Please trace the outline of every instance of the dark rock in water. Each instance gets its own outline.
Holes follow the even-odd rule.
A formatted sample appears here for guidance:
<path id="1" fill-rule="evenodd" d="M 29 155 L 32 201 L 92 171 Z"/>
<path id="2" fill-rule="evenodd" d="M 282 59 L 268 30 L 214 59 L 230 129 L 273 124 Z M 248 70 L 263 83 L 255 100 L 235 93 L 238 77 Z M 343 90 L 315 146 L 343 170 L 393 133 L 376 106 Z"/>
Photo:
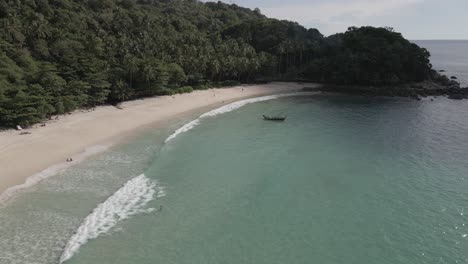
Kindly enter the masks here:
<path id="1" fill-rule="evenodd" d="M 412 88 L 419 89 L 423 89 L 424 88 L 423 85 L 419 84 L 411 84 L 410 87 Z"/>
<path id="2" fill-rule="evenodd" d="M 439 70 L 439 72 L 445 72 L 445 70 Z"/>
<path id="3" fill-rule="evenodd" d="M 437 75 L 436 77 L 435 75 L 434 81 L 439 84 L 443 86 L 450 86 L 450 82 L 453 80 L 450 80 L 447 76 L 443 75 Z"/>
<path id="4" fill-rule="evenodd" d="M 417 83 L 405 84 L 394 86 L 373 86 L 331 85 L 327 85 L 317 88 L 317 90 L 329 92 L 337 92 L 361 95 L 370 97 L 377 96 L 390 96 L 407 97 L 419 101 L 429 96 L 434 98 L 438 96 L 446 96 L 452 99 L 468 99 L 468 88 L 461 88 L 459 83 L 454 80 L 450 80 L 446 75 L 435 75 L 433 80 Z"/>
<path id="5" fill-rule="evenodd" d="M 450 94 L 448 97 L 449 99 L 460 100 L 467 98 L 465 97 L 467 96 L 461 93 L 457 93 L 455 94 Z"/>
<path id="6" fill-rule="evenodd" d="M 452 76 L 450 77 L 452 80 L 456 80 L 458 78 L 456 76 Z"/>
<path id="7" fill-rule="evenodd" d="M 449 85 L 448 83 L 448 87 L 453 88 L 460 89 L 461 87 L 460 88 L 460 83 L 458 83 L 458 82 L 454 80 L 450 80 Z"/>
<path id="8" fill-rule="evenodd" d="M 302 91 L 307 91 L 311 92 L 314 91 L 318 91 L 321 89 L 317 87 L 304 87 L 303 86 Z"/>

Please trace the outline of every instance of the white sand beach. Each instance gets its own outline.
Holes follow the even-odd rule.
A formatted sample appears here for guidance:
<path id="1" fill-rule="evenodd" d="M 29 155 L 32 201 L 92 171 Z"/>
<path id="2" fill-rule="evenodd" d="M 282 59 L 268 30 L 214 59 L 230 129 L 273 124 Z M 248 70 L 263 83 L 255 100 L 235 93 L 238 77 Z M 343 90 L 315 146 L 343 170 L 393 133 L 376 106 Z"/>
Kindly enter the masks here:
<path id="1" fill-rule="evenodd" d="M 23 184 L 29 176 L 39 173 L 56 164 L 64 163 L 68 157 L 75 158 L 72 164 L 81 160 L 80 156 L 86 149 L 91 154 L 96 151 L 90 147 L 102 144 L 108 146 L 118 141 L 124 136 L 144 126 L 157 124 L 169 120 L 173 117 L 192 110 L 213 105 L 226 103 L 245 98 L 286 92 L 299 91 L 304 85 L 293 83 L 270 83 L 272 84 L 243 86 L 229 88 L 205 90 L 181 95 L 157 97 L 121 103 L 122 109 L 111 106 L 104 106 L 98 107 L 93 111 L 77 111 L 69 115 L 60 116 L 58 120 L 47 121 L 45 127 L 37 126 L 25 130 L 32 133 L 27 135 L 20 135 L 20 131 L 12 130 L 0 132 L 0 194 L 9 188 Z"/>

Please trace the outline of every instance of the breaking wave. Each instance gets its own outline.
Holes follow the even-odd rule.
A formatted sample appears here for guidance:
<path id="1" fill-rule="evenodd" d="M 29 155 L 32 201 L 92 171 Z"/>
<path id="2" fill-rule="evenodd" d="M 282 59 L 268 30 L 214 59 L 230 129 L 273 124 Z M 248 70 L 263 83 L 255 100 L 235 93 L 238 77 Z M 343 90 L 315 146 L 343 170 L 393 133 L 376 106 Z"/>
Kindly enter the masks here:
<path id="1" fill-rule="evenodd" d="M 155 209 L 144 209 L 147 203 L 154 199 L 154 195 L 157 198 L 165 196 L 164 188 L 159 185 L 142 174 L 128 182 L 104 202 L 100 204 L 85 218 L 83 222 L 67 244 L 60 259 L 60 264 L 71 258 L 88 240 L 97 238 L 99 235 L 104 234 L 111 230 L 118 222 L 139 213 L 152 211 Z M 184 125 L 175 131 L 167 138 L 164 143 L 168 143 L 179 135 L 190 130 L 199 125 L 202 119 L 215 116 L 236 110 L 248 104 L 292 96 L 310 95 L 315 93 L 300 92 L 302 93 L 288 93 L 258 97 L 234 102 L 210 111 L 203 114 L 196 119 Z"/>
<path id="2" fill-rule="evenodd" d="M 156 195 L 156 198 L 165 196 L 164 188 L 143 174 L 128 181 L 128 182 L 105 201 L 97 206 L 84 220 L 75 233 L 68 242 L 60 258 L 60 264 L 71 258 L 79 249 L 83 245 L 89 240 L 97 238 L 99 235 L 107 233 L 111 229 L 119 222 L 130 217 L 135 214 L 153 211 L 155 209 L 145 209 L 146 204 L 152 200 Z"/>
<path id="3" fill-rule="evenodd" d="M 316 94 L 312 92 L 297 92 L 295 93 L 288 93 L 272 95 L 253 98 L 243 100 L 234 102 L 218 108 L 205 113 L 200 116 L 196 119 L 186 124 L 178 129 L 165 140 L 165 143 L 167 143 L 175 138 L 180 134 L 188 131 L 200 124 L 201 120 L 208 117 L 213 117 L 222 114 L 230 112 L 240 108 L 248 104 L 265 101 L 272 100 L 284 97 L 296 96 L 311 95 Z"/>

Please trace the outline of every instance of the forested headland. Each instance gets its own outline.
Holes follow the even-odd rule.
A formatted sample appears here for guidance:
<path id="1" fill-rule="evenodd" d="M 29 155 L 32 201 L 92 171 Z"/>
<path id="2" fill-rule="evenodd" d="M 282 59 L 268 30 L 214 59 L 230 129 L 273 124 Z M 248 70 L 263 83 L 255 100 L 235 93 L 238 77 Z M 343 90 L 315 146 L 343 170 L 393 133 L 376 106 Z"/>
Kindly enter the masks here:
<path id="1" fill-rule="evenodd" d="M 325 37 L 316 29 L 307 29 L 297 23 L 268 18 L 257 9 L 253 10 L 223 3 L 204 3 L 193 0 L 0 0 L 0 126 L 31 125 L 56 114 L 61 114 L 81 108 L 151 96 L 187 92 L 197 89 L 232 85 L 238 83 L 278 80 L 307 80 L 331 84 L 381 86 L 417 82 L 432 79 L 450 85 L 455 84 L 433 72 L 428 51 L 410 42 L 390 28 L 350 27 L 347 32 Z"/>

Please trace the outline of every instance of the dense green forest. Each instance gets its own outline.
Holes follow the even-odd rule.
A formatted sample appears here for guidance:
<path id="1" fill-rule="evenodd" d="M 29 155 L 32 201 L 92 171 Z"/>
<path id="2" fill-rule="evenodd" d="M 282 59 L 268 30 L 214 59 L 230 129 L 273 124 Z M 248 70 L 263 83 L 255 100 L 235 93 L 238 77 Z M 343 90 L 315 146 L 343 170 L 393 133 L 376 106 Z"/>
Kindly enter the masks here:
<path id="1" fill-rule="evenodd" d="M 193 0 L 0 0 L 0 126 L 31 125 L 55 114 L 61 114 L 83 107 L 91 107 L 106 103 L 116 103 L 135 98 L 184 92 L 216 86 L 223 86 L 243 82 L 303 79 L 327 83 L 375 85 L 404 83 L 424 80 L 430 77 L 432 72 L 427 51 L 408 41 L 390 28 L 352 27 L 347 32 L 325 37 L 316 29 L 307 29 L 296 23 L 267 18 L 257 9 L 253 10 L 223 3 L 204 3 Z"/>

